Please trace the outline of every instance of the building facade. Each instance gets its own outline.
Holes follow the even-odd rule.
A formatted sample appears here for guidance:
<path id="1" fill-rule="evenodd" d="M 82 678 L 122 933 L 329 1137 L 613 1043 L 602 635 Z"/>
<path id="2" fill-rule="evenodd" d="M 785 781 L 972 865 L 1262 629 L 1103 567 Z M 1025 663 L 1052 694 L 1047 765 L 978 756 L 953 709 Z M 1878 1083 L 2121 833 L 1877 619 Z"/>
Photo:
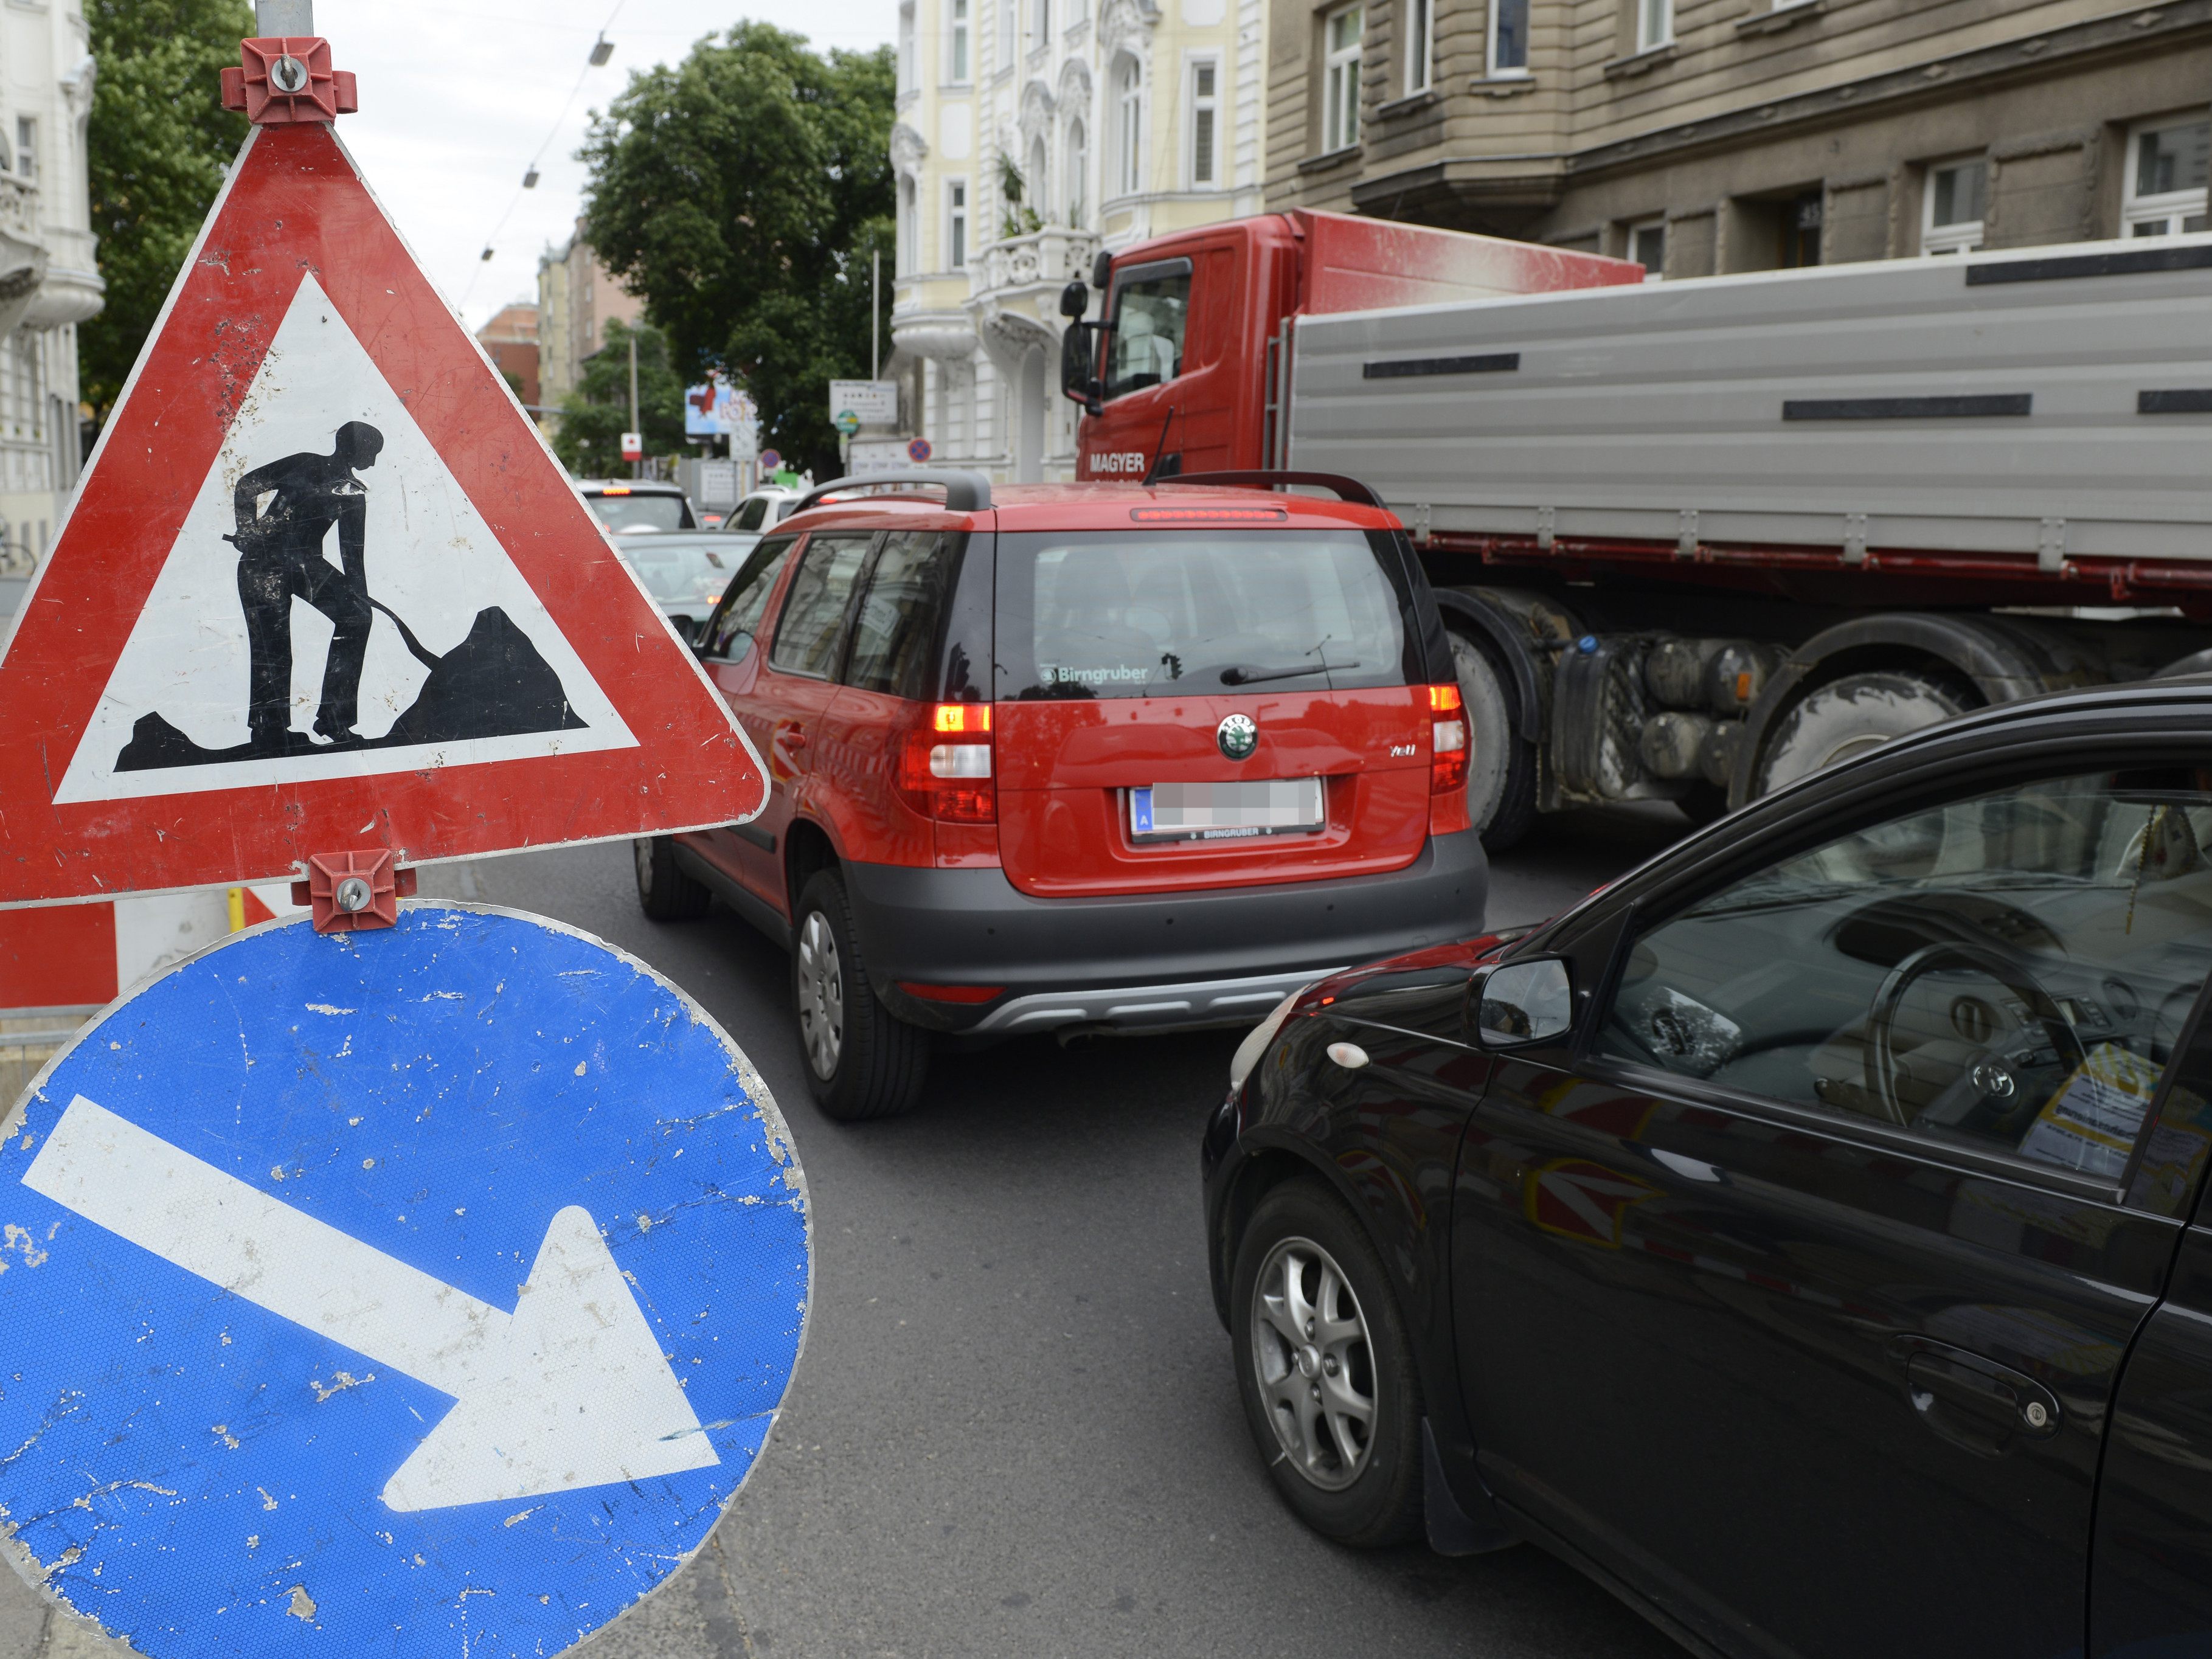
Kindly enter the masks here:
<path id="1" fill-rule="evenodd" d="M 1484 231 L 1636 258 L 1658 275 L 1678 276 L 2203 229 L 2212 126 L 2212 0 L 1272 0 L 1267 204 L 1345 210 Z"/>
<path id="2" fill-rule="evenodd" d="M 80 0 L 54 0 L 51 4 L 0 7 L 0 579 L 27 577 L 50 544 L 81 468 L 82 437 L 76 329 L 101 309 L 105 287 L 97 270 L 90 216 L 85 136 L 95 72 Z"/>
<path id="3" fill-rule="evenodd" d="M 1059 392 L 1060 294 L 1068 281 L 1089 276 L 1095 254 L 1168 232 L 1261 210 L 1265 161 L 1265 0 L 905 0 L 900 15 L 898 114 L 892 135 L 898 229 L 891 357 L 884 373 L 902 381 L 903 427 L 932 442 L 937 460 L 975 465 L 1003 478 L 1024 481 L 1073 477 L 1075 409 Z"/>
<path id="4" fill-rule="evenodd" d="M 580 379 L 582 363 L 601 347 L 607 323 L 617 319 L 635 326 L 642 319 L 643 301 L 625 291 L 609 273 L 582 236 L 581 220 L 568 241 L 542 254 L 538 262 L 536 335 L 538 396 L 523 400 L 556 410 Z"/>
<path id="5" fill-rule="evenodd" d="M 524 405 L 536 408 L 541 404 L 539 310 L 536 303 L 519 300 L 501 308 L 475 336 Z"/>

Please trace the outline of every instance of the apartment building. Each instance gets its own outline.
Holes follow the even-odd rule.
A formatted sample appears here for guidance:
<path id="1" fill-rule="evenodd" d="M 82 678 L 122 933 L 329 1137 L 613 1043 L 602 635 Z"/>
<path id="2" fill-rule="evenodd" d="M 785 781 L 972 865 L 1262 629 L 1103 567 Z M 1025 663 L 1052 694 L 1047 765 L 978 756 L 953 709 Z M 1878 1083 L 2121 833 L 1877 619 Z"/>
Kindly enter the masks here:
<path id="1" fill-rule="evenodd" d="M 1267 189 L 1269 207 L 1311 206 L 1462 228 L 1636 258 L 1657 275 L 1680 276 L 2203 229 L 2212 136 L 2212 0 L 1272 0 Z"/>
<path id="2" fill-rule="evenodd" d="M 890 358 L 884 373 L 902 381 L 905 430 L 930 439 L 939 462 L 969 465 L 1018 482 L 1073 477 L 1075 408 L 1059 393 L 1060 294 L 1068 281 L 1088 276 L 1096 253 L 1159 234 L 1261 210 L 1265 132 L 1265 0 L 906 0 L 900 13 L 898 110 L 890 147 L 896 179 L 898 239 Z"/>
<path id="3" fill-rule="evenodd" d="M 582 237 L 581 220 L 568 241 L 540 255 L 537 281 L 537 397 L 524 399 L 554 410 L 577 385 L 583 363 L 604 343 L 605 324 L 615 319 L 635 325 L 642 319 L 643 301 L 626 292 L 612 277 Z M 541 425 L 558 417 L 541 416 Z"/>
<path id="4" fill-rule="evenodd" d="M 475 336 L 494 364 L 526 406 L 538 406 L 541 400 L 539 324 L 540 312 L 536 302 L 517 300 L 502 307 Z"/>

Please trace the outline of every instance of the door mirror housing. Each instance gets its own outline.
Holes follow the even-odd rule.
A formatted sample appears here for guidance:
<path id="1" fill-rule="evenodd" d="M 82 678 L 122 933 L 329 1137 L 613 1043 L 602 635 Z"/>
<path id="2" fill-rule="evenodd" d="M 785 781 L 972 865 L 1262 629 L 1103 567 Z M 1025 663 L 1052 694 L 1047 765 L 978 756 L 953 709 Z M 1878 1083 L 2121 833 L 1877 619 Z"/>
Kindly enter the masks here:
<path id="1" fill-rule="evenodd" d="M 1079 320 L 1071 321 L 1063 334 L 1061 371 L 1062 394 L 1070 400 L 1084 404 L 1087 414 L 1095 416 L 1103 413 L 1103 386 L 1093 375 L 1095 349 L 1091 336 L 1101 325 Z M 1072 283 L 1071 289 L 1083 286 Z"/>
<path id="2" fill-rule="evenodd" d="M 1059 302 L 1060 315 L 1068 319 L 1081 319 L 1089 307 L 1089 288 L 1083 281 L 1071 281 L 1063 289 Z"/>
<path id="3" fill-rule="evenodd" d="M 1091 286 L 1103 291 L 1108 287 L 1112 268 L 1112 253 L 1103 250 L 1094 256 L 1091 283 Z"/>
<path id="4" fill-rule="evenodd" d="M 1510 1049 L 1560 1039 L 1571 1030 L 1573 1020 L 1572 981 L 1568 963 L 1555 957 L 1506 963 L 1492 970 L 1474 988 L 1477 1037 L 1486 1048 Z"/>

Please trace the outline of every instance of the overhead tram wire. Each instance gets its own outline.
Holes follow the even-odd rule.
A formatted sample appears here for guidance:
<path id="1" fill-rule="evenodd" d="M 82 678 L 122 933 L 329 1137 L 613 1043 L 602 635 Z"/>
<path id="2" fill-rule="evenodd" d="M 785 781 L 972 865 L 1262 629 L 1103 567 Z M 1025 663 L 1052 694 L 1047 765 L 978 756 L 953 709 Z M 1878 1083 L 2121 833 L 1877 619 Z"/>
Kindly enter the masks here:
<path id="1" fill-rule="evenodd" d="M 540 178 L 539 165 L 545 153 L 558 137 L 589 75 L 610 62 L 615 46 L 606 36 L 623 10 L 628 0 L 617 0 L 587 58 L 587 61 L 562 105 L 554 124 L 527 164 L 522 182 L 486 240 L 477 268 L 465 289 L 457 309 L 465 312 L 483 268 L 494 257 L 497 240 L 526 191 L 535 188 Z"/>

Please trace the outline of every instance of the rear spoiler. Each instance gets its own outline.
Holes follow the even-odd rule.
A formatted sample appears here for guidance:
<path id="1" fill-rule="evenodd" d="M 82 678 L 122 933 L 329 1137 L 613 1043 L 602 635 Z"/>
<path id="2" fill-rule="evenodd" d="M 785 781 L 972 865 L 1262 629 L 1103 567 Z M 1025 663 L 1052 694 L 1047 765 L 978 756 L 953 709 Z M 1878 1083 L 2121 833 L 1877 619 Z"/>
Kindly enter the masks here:
<path id="1" fill-rule="evenodd" d="M 1254 470 L 1168 475 L 1152 481 L 1157 485 L 1194 485 L 1278 489 L 1294 485 L 1328 489 L 1342 501 L 1389 511 L 1386 503 L 1366 485 L 1346 476 L 1324 473 L 1273 470 Z"/>

